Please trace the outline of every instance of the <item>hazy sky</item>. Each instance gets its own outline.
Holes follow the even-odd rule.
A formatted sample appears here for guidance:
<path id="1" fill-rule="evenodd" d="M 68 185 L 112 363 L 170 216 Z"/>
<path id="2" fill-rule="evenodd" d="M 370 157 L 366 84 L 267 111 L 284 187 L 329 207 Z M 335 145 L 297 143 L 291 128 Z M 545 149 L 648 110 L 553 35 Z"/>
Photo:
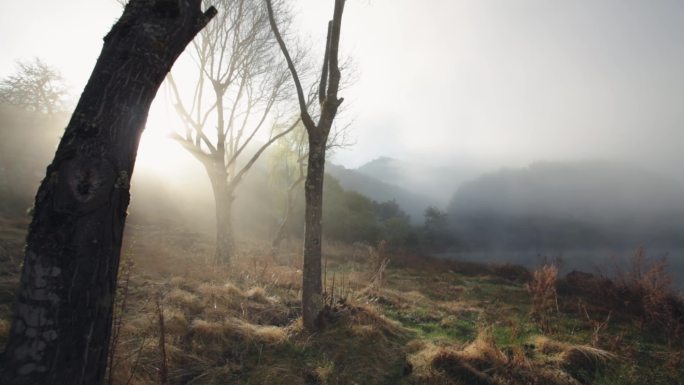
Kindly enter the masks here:
<path id="1" fill-rule="evenodd" d="M 344 93 L 357 145 L 336 154 L 336 161 L 352 168 L 382 155 L 433 162 L 441 161 L 482 162 L 491 165 L 522 165 L 538 159 L 552 160 L 586 158 L 626 159 L 662 168 L 675 176 L 684 162 L 684 0 L 348 0 L 342 35 L 343 50 L 355 59 L 360 80 Z M 101 40 L 121 12 L 115 0 L 35 0 L 29 3 L 4 0 L 0 6 L 0 77 L 13 72 L 15 60 L 38 56 L 58 68 L 70 82 L 74 94 L 78 96 L 101 48 Z M 332 9 L 332 0 L 293 0 L 302 34 L 318 48 Z M 164 139 L 151 141 L 155 147 L 173 145 Z"/>

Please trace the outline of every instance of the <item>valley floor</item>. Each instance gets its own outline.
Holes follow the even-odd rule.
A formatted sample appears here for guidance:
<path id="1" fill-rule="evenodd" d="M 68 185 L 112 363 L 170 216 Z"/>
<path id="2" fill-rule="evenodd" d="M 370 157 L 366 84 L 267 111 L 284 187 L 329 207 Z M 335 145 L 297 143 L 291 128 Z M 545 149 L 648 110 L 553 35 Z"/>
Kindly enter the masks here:
<path id="1" fill-rule="evenodd" d="M 600 296 L 587 285 L 560 279 L 556 286 L 558 294 L 554 307 L 532 318 L 533 301 L 525 285 L 533 276 L 526 268 L 438 260 L 425 257 L 390 255 L 386 269 L 376 269 L 377 252 L 341 245 L 326 247 L 326 296 L 328 305 L 320 320 L 321 330 L 314 334 L 302 330 L 300 316 L 301 260 L 297 253 L 284 251 L 275 256 L 254 246 L 246 246 L 232 266 L 218 268 L 210 263 L 211 241 L 179 230 L 130 225 L 122 263 L 113 341 L 111 384 L 158 384 L 165 367 L 168 384 L 614 384 L 684 384 L 684 345 L 624 303 L 613 307 L 611 296 Z M 0 343 L 4 343 L 9 325 L 9 311 L 18 271 L 17 242 L 23 223 L 3 222 L 0 234 L 3 250 L 0 284 Z"/>

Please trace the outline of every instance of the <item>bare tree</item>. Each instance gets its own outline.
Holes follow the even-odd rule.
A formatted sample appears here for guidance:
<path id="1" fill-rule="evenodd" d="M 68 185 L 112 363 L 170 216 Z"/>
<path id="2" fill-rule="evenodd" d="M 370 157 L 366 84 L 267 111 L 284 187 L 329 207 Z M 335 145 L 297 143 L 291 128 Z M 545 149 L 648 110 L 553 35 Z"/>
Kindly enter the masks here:
<path id="1" fill-rule="evenodd" d="M 64 98 L 66 94 L 66 88 L 62 77 L 59 72 L 36 57 L 33 61 L 17 61 L 17 72 L 0 81 L 0 102 L 16 106 L 29 111 L 51 114 L 65 110 Z"/>
<path id="2" fill-rule="evenodd" d="M 33 219 L 28 232 L 20 283 L 14 309 L 14 316 L 7 344 L 0 363 L 0 382 L 4 385 L 95 385 L 103 383 L 112 323 L 112 311 L 126 211 L 130 200 L 129 182 L 134 166 L 140 136 L 144 128 L 151 103 L 170 68 L 187 45 L 217 12 L 213 7 L 202 13 L 200 0 L 131 0 L 125 7 L 123 14 L 105 38 L 102 51 L 36 196 Z"/>
<path id="3" fill-rule="evenodd" d="M 217 0 L 217 6 L 221 13 L 215 22 L 203 31 L 193 43 L 193 56 L 198 70 L 194 88 L 190 93 L 182 93 L 173 76 L 169 76 L 169 82 L 175 98 L 176 110 L 185 123 L 185 131 L 174 136 L 204 167 L 212 185 L 216 208 L 216 261 L 225 264 L 230 263 L 234 250 L 234 235 L 231 220 L 232 206 L 236 189 L 247 173 L 268 146 L 294 129 L 297 122 L 292 111 L 283 110 L 282 105 L 293 95 L 286 83 L 289 77 L 285 63 L 279 56 L 277 45 L 270 31 L 268 15 L 261 0 Z M 262 145 L 256 147 L 257 132 L 270 129 L 270 135 Z M 286 130 L 273 130 L 288 119 Z"/>
<path id="4" fill-rule="evenodd" d="M 273 256 L 277 255 L 281 243 L 288 237 L 287 230 L 294 212 L 298 188 L 305 181 L 308 156 L 308 136 L 305 127 L 300 123 L 292 133 L 280 139 L 277 144 L 277 148 L 272 157 L 273 164 L 272 171 L 276 183 L 284 187 L 286 197 L 281 218 L 271 244 Z M 326 147 L 326 151 L 329 155 L 332 150 L 345 147 L 351 144 L 347 136 L 349 125 L 334 125 L 328 138 Z M 311 109 L 314 99 L 310 99 L 308 104 Z"/>
<path id="5" fill-rule="evenodd" d="M 281 244 L 287 237 L 287 229 L 291 219 L 294 208 L 297 188 L 303 183 L 306 178 L 306 161 L 308 157 L 306 138 L 306 129 L 300 124 L 291 135 L 286 136 L 280 139 L 278 143 L 278 147 L 273 158 L 273 168 L 272 172 L 279 185 L 284 185 L 286 193 L 286 198 L 281 219 L 271 244 L 273 256 L 277 255 L 279 249 Z"/>
<path id="6" fill-rule="evenodd" d="M 305 184 L 305 223 L 303 285 L 302 296 L 303 324 L 309 330 L 316 330 L 318 317 L 323 307 L 321 272 L 322 210 L 325 157 L 328 137 L 339 107 L 343 100 L 337 96 L 341 77 L 338 59 L 341 23 L 345 0 L 335 0 L 333 18 L 328 24 L 326 47 L 318 90 L 320 113 L 318 123 L 314 121 L 309 111 L 297 70 L 278 28 L 271 1 L 266 0 L 271 28 L 286 60 L 296 88 L 302 121 L 307 131 L 309 146 L 308 152 L 307 173 Z"/>

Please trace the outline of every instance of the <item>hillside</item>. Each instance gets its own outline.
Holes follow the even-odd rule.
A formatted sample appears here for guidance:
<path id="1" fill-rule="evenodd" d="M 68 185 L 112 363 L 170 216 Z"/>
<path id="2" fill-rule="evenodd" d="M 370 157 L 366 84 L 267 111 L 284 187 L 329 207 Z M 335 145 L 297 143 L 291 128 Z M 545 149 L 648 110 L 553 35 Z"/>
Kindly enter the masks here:
<path id="1" fill-rule="evenodd" d="M 432 205 L 436 204 L 434 200 L 426 196 L 414 193 L 396 184 L 388 183 L 365 174 L 353 169 L 348 169 L 342 166 L 329 163 L 326 166 L 326 172 L 338 180 L 344 189 L 355 191 L 372 199 L 379 202 L 394 200 L 398 203 L 402 210 L 406 212 L 410 217 L 412 223 L 417 224 L 422 223 L 425 209 Z"/>
<path id="2" fill-rule="evenodd" d="M 480 167 L 468 162 L 463 162 L 459 164 L 430 164 L 418 161 L 410 162 L 388 157 L 380 157 L 359 167 L 355 171 L 386 183 L 393 184 L 416 194 L 427 196 L 437 207 L 444 207 L 451 197 L 453 192 L 464 182 L 477 176 Z"/>
<path id="3" fill-rule="evenodd" d="M 619 163 L 587 161 L 583 162 L 540 162 L 523 169 L 509 169 L 487 174 L 465 184 L 454 194 L 448 210 L 452 222 L 461 236 L 477 247 L 499 247 L 504 249 L 626 247 L 632 248 L 639 244 L 657 248 L 681 248 L 684 243 L 684 188 L 675 182 L 650 172 Z"/>
<path id="4" fill-rule="evenodd" d="M 207 262 L 211 253 L 211 239 L 205 235 L 161 227 L 128 226 L 114 332 L 113 384 L 157 385 L 160 367 L 167 368 L 169 384 L 431 384 L 542 384 L 577 385 L 581 384 L 664 385 L 683 383 L 684 347 L 675 333 L 684 325 L 684 304 L 675 301 L 680 319 L 665 323 L 644 313 L 639 296 L 622 286 L 583 274 L 556 282 L 557 303 L 534 316 L 535 302 L 524 285 L 533 277 L 527 270 L 516 267 L 441 261 L 423 257 L 391 255 L 388 269 L 376 272 L 374 254 L 344 246 L 326 247 L 326 292 L 328 306 L 321 320 L 322 331 L 311 335 L 301 328 L 299 301 L 301 275 L 299 254 L 291 250 L 274 259 L 257 248 L 245 254 L 232 268 L 217 268 Z M 9 242 L 23 234 L 22 223 L 2 221 L 1 240 L 6 247 L 0 283 L 0 345 L 7 334 L 9 309 L 21 244 Z"/>

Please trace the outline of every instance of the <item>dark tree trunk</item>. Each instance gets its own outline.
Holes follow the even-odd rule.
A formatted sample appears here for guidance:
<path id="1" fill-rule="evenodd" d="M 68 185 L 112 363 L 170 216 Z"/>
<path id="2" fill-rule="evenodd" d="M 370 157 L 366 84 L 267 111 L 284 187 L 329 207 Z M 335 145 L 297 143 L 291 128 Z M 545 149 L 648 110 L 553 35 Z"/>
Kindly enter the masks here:
<path id="1" fill-rule="evenodd" d="M 316 330 L 320 313 L 323 308 L 322 287 L 321 279 L 322 231 L 321 227 L 325 154 L 328 136 L 339 107 L 343 100 L 337 96 L 340 83 L 340 72 L 338 59 L 341 23 L 345 0 L 335 0 L 333 18 L 328 24 L 328 36 L 319 87 L 319 100 L 321 111 L 318 123 L 314 122 L 309 113 L 303 90 L 296 69 L 279 31 L 274 17 L 271 0 L 265 0 L 269 16 L 271 27 L 289 67 L 297 92 L 302 121 L 308 133 L 309 147 L 307 174 L 305 185 L 305 197 L 306 201 L 305 218 L 303 287 L 302 292 L 303 325 L 308 331 Z"/>
<path id="2" fill-rule="evenodd" d="M 7 385 L 84 385 L 101 384 L 105 373 L 119 258 L 127 207 L 129 203 L 129 181 L 134 167 L 139 139 L 145 125 L 149 108 L 162 81 L 176 59 L 195 35 L 215 14 L 215 8 L 202 13 L 199 0 L 131 0 L 122 16 L 105 38 L 103 49 L 36 196 L 33 220 L 28 233 L 23 266 L 9 338 L 0 366 L 0 383 Z"/>
<path id="3" fill-rule="evenodd" d="M 309 159 L 307 167 L 307 175 L 305 183 L 305 218 L 303 284 L 302 290 L 303 322 L 305 327 L 309 330 L 313 330 L 317 328 L 316 324 L 324 303 L 322 295 L 321 264 L 322 242 L 322 225 L 323 189 L 325 158 L 327 135 L 312 131 L 309 135 Z"/>

